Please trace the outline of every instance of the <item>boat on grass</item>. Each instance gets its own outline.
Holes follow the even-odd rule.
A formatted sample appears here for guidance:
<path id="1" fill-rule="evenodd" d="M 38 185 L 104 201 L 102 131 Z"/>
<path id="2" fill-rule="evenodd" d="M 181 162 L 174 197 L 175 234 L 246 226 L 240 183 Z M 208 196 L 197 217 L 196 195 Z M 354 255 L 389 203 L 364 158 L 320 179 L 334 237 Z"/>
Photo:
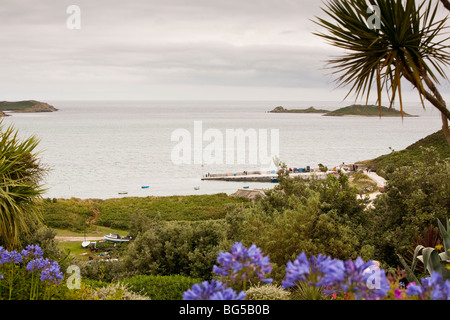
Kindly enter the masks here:
<path id="1" fill-rule="evenodd" d="M 83 248 L 87 248 L 91 243 L 91 241 L 83 241 L 81 245 Z"/>
<path id="2" fill-rule="evenodd" d="M 104 235 L 104 240 L 107 241 L 118 243 L 128 242 L 132 239 L 130 238 L 132 237 L 128 236 L 123 237 L 116 233 L 111 233 L 108 235 Z"/>

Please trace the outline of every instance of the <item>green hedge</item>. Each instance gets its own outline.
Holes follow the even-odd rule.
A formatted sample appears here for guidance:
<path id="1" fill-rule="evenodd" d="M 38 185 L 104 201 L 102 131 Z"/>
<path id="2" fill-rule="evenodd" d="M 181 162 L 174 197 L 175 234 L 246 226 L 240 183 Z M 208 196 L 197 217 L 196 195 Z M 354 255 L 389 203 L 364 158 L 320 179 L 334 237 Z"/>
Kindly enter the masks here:
<path id="1" fill-rule="evenodd" d="M 178 275 L 163 276 L 157 275 L 138 275 L 124 280 L 123 283 L 126 284 L 129 290 L 146 296 L 154 300 L 181 300 L 184 292 L 189 289 L 195 284 L 200 283 L 201 279 L 194 278 Z"/>

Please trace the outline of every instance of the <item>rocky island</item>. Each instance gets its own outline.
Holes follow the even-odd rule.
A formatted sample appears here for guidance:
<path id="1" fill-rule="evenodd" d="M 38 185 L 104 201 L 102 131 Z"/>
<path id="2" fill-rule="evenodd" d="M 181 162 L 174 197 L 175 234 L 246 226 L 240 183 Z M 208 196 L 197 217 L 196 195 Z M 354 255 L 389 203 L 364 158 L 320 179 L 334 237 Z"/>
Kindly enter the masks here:
<path id="1" fill-rule="evenodd" d="M 34 100 L 26 100 L 22 101 L 12 102 L 4 101 L 0 101 L 0 108 L 1 116 L 8 116 L 8 112 L 15 113 L 21 113 L 44 112 L 54 112 L 58 110 L 53 106 L 47 103 Z"/>
<path id="2" fill-rule="evenodd" d="M 382 106 L 380 111 L 379 105 L 351 105 L 337 110 L 325 113 L 324 116 L 356 116 L 375 117 L 379 116 L 386 117 L 416 117 L 416 116 L 397 110 L 393 108 L 389 108 Z"/>
<path id="3" fill-rule="evenodd" d="M 328 110 L 318 109 L 314 109 L 316 108 L 312 107 L 305 109 L 285 109 L 284 107 L 280 106 L 277 107 L 272 110 L 268 112 L 271 113 L 323 113 L 321 114 L 329 112 Z"/>
<path id="4" fill-rule="evenodd" d="M 332 111 L 321 109 L 316 109 L 312 107 L 305 109 L 287 109 L 281 106 L 279 106 L 268 112 L 271 113 L 312 113 L 321 114 L 324 116 L 350 116 L 373 117 L 379 116 L 388 117 L 417 117 L 417 116 L 402 112 L 393 108 L 389 108 L 382 106 L 380 111 L 379 105 L 357 105 L 355 104 Z"/>

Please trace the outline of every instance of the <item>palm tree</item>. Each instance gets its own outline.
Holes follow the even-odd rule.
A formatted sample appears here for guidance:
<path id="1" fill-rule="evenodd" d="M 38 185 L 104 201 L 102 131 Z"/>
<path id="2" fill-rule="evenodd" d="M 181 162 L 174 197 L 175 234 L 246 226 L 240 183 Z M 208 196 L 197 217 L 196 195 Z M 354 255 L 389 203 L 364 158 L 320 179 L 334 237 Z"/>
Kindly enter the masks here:
<path id="1" fill-rule="evenodd" d="M 391 108 L 397 94 L 401 109 L 403 113 L 402 88 L 402 77 L 410 82 L 418 92 L 423 106 L 423 97 L 441 112 L 442 128 L 447 141 L 450 147 L 450 132 L 448 124 L 450 117 L 450 112 L 437 87 L 439 83 L 438 76 L 448 81 L 444 68 L 450 65 L 449 45 L 445 43 L 450 38 L 442 36 L 446 28 L 446 17 L 441 19 L 437 18 L 439 2 L 423 0 L 417 5 L 414 0 L 329 0 L 322 10 L 330 17 L 331 21 L 320 18 L 315 22 L 328 32 L 313 33 L 323 38 L 332 45 L 347 50 L 344 55 L 328 60 L 333 72 L 338 75 L 337 81 L 340 86 L 352 85 L 347 97 L 353 91 L 356 95 L 356 99 L 365 95 L 368 101 L 372 86 L 376 86 L 377 100 L 381 111 L 381 103 L 382 91 L 387 90 Z M 372 18 L 378 19 L 379 24 L 370 23 Z M 379 14 L 374 18 L 373 13 L 376 8 Z M 447 0 L 441 0 L 444 5 L 450 4 Z"/>
<path id="2" fill-rule="evenodd" d="M 40 184 L 41 179 L 46 170 L 40 164 L 36 153 L 34 153 L 39 141 L 36 137 L 32 136 L 23 140 L 19 139 L 17 130 L 11 125 L 5 129 L 1 120 L 0 123 L 0 245 L 11 249 L 19 245 L 19 234 L 29 232 L 30 221 L 37 222 L 43 221 L 40 212 L 36 204 L 36 200 L 40 198 L 44 190 Z"/>
<path id="3" fill-rule="evenodd" d="M 441 1 L 445 8 L 446 7 L 449 11 L 450 9 L 450 1 L 448 0 L 441 0 Z"/>

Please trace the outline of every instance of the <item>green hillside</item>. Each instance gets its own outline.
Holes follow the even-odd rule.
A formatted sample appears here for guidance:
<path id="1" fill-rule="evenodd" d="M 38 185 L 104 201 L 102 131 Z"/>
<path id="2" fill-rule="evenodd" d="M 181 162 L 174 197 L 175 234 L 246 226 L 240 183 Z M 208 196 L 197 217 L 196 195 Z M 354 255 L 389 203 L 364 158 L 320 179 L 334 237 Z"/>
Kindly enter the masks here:
<path id="1" fill-rule="evenodd" d="M 406 149 L 398 151 L 394 151 L 389 154 L 383 155 L 371 160 L 361 162 L 369 166 L 376 168 L 379 173 L 383 175 L 393 171 L 397 167 L 411 165 L 414 160 L 423 160 L 422 149 L 431 147 L 435 149 L 439 157 L 443 159 L 450 158 L 450 149 L 444 136 L 442 130 L 440 130 L 422 139 L 407 147 Z"/>

